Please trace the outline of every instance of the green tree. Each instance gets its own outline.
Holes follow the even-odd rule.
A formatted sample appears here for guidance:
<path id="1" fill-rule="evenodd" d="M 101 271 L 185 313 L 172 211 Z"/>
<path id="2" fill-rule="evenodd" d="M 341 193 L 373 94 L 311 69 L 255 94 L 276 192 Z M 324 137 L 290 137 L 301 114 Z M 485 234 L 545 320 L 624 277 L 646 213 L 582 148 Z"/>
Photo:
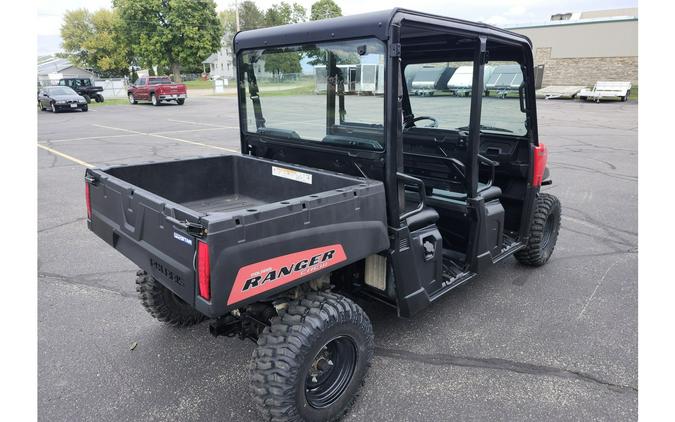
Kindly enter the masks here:
<path id="1" fill-rule="evenodd" d="M 119 17 L 115 11 L 102 9 L 92 13 L 83 8 L 66 12 L 61 28 L 62 46 L 66 53 L 66 57 L 77 65 L 91 69 L 96 73 L 105 77 L 113 77 L 127 75 L 129 71 L 129 65 L 132 59 L 131 51 L 125 43 L 121 40 L 119 28 Z"/>
<path id="2" fill-rule="evenodd" d="M 275 26 L 303 22 L 307 20 L 307 13 L 305 8 L 301 5 L 297 3 L 290 4 L 282 1 L 281 3 L 272 5 L 265 13 L 265 26 Z"/>
<path id="3" fill-rule="evenodd" d="M 225 33 L 233 35 L 236 33 L 236 12 L 234 8 L 226 9 L 222 11 L 218 14 L 221 24 Z"/>
<path id="4" fill-rule="evenodd" d="M 298 52 L 275 52 L 271 54 L 266 54 L 263 56 L 264 62 L 264 67 L 266 72 L 272 72 L 273 77 L 281 81 L 283 74 L 294 73 L 296 74 L 302 72 L 300 61 L 302 57 L 302 54 Z"/>
<path id="5" fill-rule="evenodd" d="M 311 5 L 311 9 L 310 19 L 311 21 L 337 17 L 342 16 L 342 11 L 340 7 L 332 0 L 319 0 Z"/>
<path id="6" fill-rule="evenodd" d="M 265 27 L 265 14 L 257 6 L 254 1 L 246 0 L 239 4 L 240 31 L 249 30 Z"/>
<path id="7" fill-rule="evenodd" d="M 188 67 L 197 66 L 211 54 L 220 49 L 223 29 L 215 9 L 214 0 L 113 0 L 113 5 L 118 12 L 121 20 L 121 28 L 139 61 L 146 65 L 169 66 L 176 82 L 182 81 L 180 73 L 183 66 Z"/>

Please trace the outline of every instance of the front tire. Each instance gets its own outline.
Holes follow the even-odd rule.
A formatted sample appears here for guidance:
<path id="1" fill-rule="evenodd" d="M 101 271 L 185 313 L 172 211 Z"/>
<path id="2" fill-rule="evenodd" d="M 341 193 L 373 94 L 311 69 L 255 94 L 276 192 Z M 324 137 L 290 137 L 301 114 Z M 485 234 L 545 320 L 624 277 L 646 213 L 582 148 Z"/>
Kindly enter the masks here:
<path id="1" fill-rule="evenodd" d="M 128 97 L 129 103 L 133 105 L 133 104 L 137 104 L 137 102 L 133 94 L 132 93 L 128 93 Z"/>
<path id="2" fill-rule="evenodd" d="M 185 103 L 185 99 L 178 99 L 177 102 L 178 105 L 183 105 Z"/>
<path id="3" fill-rule="evenodd" d="M 82 108 L 83 113 L 84 112 L 87 112 L 88 110 L 88 105 L 85 104 Z"/>
<path id="4" fill-rule="evenodd" d="M 58 111 L 56 107 L 54 102 L 53 101 L 50 105 L 50 110 L 51 108 L 52 113 L 57 113 Z"/>
<path id="5" fill-rule="evenodd" d="M 176 327 L 188 327 L 199 323 L 206 319 L 204 315 L 195 310 L 192 306 L 185 302 L 144 271 L 137 271 L 136 290 L 143 306 L 154 318 L 169 325 Z"/>
<path id="6" fill-rule="evenodd" d="M 85 99 L 87 104 L 91 103 L 91 97 L 88 95 L 82 95 L 84 99 Z"/>
<path id="7" fill-rule="evenodd" d="M 544 265 L 549 259 L 552 254 L 556 244 L 561 222 L 561 205 L 559 199 L 553 195 L 545 193 L 540 193 L 538 197 L 533 219 L 529 231 L 529 237 L 526 246 L 515 254 L 516 259 L 522 264 L 536 267 Z"/>
<path id="8" fill-rule="evenodd" d="M 311 421 L 334 421 L 344 415 L 355 401 L 371 363 L 374 351 L 374 337 L 369 318 L 359 306 L 347 298 L 333 293 L 322 292 L 309 294 L 305 298 L 290 303 L 287 311 L 271 320 L 271 325 L 265 328 L 258 341 L 251 364 L 251 384 L 253 399 L 265 420 L 284 421 L 306 420 Z"/>

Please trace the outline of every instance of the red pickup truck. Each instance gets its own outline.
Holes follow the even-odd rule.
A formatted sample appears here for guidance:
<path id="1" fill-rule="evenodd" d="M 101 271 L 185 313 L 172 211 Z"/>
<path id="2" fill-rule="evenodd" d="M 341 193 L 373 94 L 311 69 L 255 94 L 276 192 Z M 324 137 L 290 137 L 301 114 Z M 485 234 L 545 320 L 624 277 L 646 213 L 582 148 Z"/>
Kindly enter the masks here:
<path id="1" fill-rule="evenodd" d="M 187 90 L 185 85 L 174 83 L 166 76 L 151 76 L 149 77 L 140 77 L 135 84 L 131 85 L 128 90 L 128 99 L 131 104 L 137 104 L 138 101 L 150 101 L 153 105 L 158 106 L 164 101 L 176 101 L 178 105 L 183 105 L 187 97 Z"/>

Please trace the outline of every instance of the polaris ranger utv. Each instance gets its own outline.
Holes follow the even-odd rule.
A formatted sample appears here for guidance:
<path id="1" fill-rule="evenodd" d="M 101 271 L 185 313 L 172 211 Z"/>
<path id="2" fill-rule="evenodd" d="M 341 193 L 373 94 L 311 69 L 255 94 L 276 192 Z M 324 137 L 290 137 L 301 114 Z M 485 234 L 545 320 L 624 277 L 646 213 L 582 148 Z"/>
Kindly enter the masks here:
<path id="1" fill-rule="evenodd" d="M 531 43 L 526 37 L 490 26 L 400 9 L 242 32 L 233 38 L 237 62 L 241 154 L 86 170 L 87 227 L 140 267 L 136 284 L 142 304 L 157 320 L 176 326 L 188 326 L 211 318 L 210 333 L 256 340 L 250 371 L 252 395 L 265 420 L 335 420 L 343 415 L 354 400 L 373 358 L 374 342 L 370 319 L 352 298 L 370 298 L 395 309 L 400 317 L 412 317 L 489 266 L 513 255 L 522 265 L 541 266 L 550 258 L 560 229 L 560 202 L 553 196 L 539 191 L 548 181 L 547 152 L 538 135 Z M 473 66 L 472 96 L 436 95 L 432 97 L 409 97 L 404 75 L 407 66 Z M 326 91 L 317 96 L 312 77 L 294 79 L 292 91 L 265 93 L 265 62 L 296 62 L 297 68 L 326 67 Z M 501 99 L 483 96 L 484 69 L 486 65 L 518 64 L 524 78 L 516 97 Z M 384 96 L 345 95 L 344 64 L 383 66 Z"/>

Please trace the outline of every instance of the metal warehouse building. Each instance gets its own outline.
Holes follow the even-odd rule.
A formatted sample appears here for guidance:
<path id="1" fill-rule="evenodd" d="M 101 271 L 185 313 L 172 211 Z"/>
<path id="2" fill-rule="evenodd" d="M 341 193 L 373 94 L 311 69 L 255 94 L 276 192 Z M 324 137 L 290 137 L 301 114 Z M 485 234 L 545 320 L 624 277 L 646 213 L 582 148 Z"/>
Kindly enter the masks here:
<path id="1" fill-rule="evenodd" d="M 552 15 L 550 22 L 507 28 L 513 31 L 528 36 L 533 42 L 535 58 L 535 64 L 544 72 L 538 83 L 544 87 L 552 85 L 585 85 L 592 86 L 595 82 L 603 80 L 614 81 L 631 81 L 635 86 L 638 82 L 638 8 L 629 8 Z"/>

